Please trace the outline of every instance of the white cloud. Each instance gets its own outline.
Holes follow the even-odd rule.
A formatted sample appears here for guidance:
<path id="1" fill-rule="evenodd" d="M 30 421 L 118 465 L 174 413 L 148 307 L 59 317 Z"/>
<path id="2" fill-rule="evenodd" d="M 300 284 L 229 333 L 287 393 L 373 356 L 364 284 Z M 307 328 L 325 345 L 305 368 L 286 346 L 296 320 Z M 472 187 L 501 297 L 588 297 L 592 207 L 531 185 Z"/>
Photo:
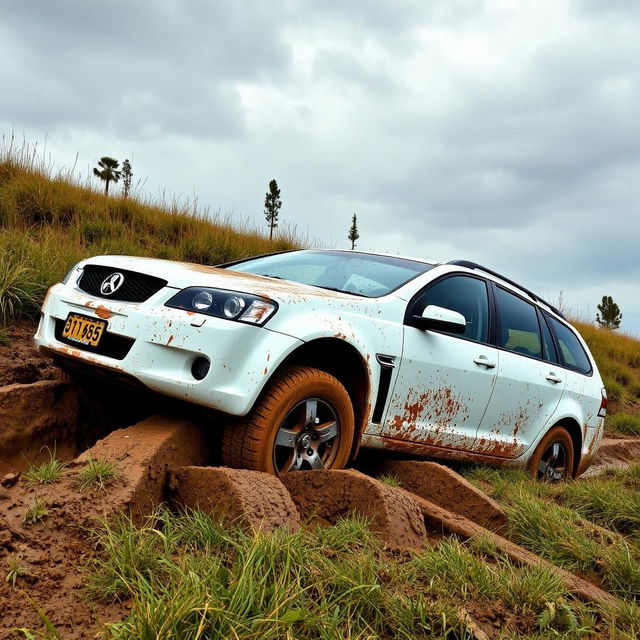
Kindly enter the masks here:
<path id="1" fill-rule="evenodd" d="M 352 213 L 358 213 L 362 248 L 447 259 L 466 257 L 503 271 L 551 298 L 563 290 L 570 307 L 594 310 L 602 295 L 612 295 L 625 313 L 623 327 L 640 333 L 638 186 L 640 182 L 640 121 L 636 116 L 640 95 L 640 12 L 635 1 L 545 0 L 534 3 L 488 0 L 340 2 L 333 0 L 263 2 L 111 2 L 110 6 L 42 1 L 8 5 L 0 18 L 0 86 L 9 87 L 0 103 L 0 129 L 7 133 L 13 124 L 30 139 L 47 139 L 53 160 L 70 167 L 77 156 L 84 173 L 101 154 L 133 158 L 136 179 L 147 177 L 144 188 L 154 195 L 164 188 L 189 198 L 195 192 L 201 204 L 263 225 L 262 205 L 268 181 L 275 177 L 283 190 L 283 217 L 306 235 L 343 247 Z"/>

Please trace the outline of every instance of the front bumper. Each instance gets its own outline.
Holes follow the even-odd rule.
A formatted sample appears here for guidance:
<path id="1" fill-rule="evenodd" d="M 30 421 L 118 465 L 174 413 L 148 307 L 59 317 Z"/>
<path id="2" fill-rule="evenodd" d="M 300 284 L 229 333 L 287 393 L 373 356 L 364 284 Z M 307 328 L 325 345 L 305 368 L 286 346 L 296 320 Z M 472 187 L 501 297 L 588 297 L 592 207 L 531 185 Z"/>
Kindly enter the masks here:
<path id="1" fill-rule="evenodd" d="M 165 302 L 176 293 L 176 289 L 165 287 L 146 301 L 138 304 L 115 302 L 89 296 L 81 290 L 68 285 L 58 284 L 51 288 L 43 304 L 41 320 L 35 338 L 36 344 L 44 350 L 135 378 L 151 390 L 237 416 L 247 415 L 273 370 L 303 341 L 268 329 L 165 307 Z M 83 347 L 67 345 L 56 338 L 56 327 L 65 321 L 70 311 L 108 321 L 107 331 L 114 339 L 127 342 L 126 355 L 120 359 L 90 351 Z M 196 380 L 191 371 L 194 359 L 206 357 L 210 363 L 209 373 L 201 380 Z"/>

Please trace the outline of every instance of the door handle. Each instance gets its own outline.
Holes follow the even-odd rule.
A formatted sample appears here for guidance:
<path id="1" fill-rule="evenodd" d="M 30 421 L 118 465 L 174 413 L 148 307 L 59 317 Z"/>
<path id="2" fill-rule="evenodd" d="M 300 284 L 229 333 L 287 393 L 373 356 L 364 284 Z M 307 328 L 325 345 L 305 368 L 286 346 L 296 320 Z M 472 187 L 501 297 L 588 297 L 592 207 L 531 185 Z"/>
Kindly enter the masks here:
<path id="1" fill-rule="evenodd" d="M 485 356 L 480 356 L 476 358 L 473 359 L 474 363 L 480 366 L 484 366 L 488 369 L 491 369 L 496 367 L 496 363 L 488 360 Z"/>
<path id="2" fill-rule="evenodd" d="M 546 376 L 546 380 L 556 384 L 562 382 L 562 379 L 557 376 L 552 372 L 551 372 Z"/>

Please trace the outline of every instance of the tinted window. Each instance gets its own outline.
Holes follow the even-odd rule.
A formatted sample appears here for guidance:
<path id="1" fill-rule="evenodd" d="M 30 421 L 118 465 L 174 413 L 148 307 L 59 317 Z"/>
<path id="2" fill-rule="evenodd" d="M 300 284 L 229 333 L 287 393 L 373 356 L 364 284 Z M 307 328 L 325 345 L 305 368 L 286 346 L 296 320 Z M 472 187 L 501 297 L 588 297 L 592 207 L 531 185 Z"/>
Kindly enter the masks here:
<path id="1" fill-rule="evenodd" d="M 486 285 L 483 280 L 462 276 L 453 276 L 435 284 L 423 293 L 416 302 L 411 312 L 412 314 L 421 315 L 426 306 L 433 305 L 456 311 L 464 316 L 467 324 L 464 334 L 455 334 L 478 342 L 487 342 L 488 336 L 488 299 Z"/>
<path id="2" fill-rule="evenodd" d="M 385 295 L 419 275 L 431 269 L 433 265 L 403 258 L 343 251 L 317 251 L 310 250 L 283 253 L 254 258 L 226 267 L 230 270 L 267 276 L 368 297 L 376 297 Z"/>
<path id="3" fill-rule="evenodd" d="M 498 346 L 532 357 L 542 358 L 542 350 L 539 326 L 535 307 L 516 296 L 498 287 L 497 292 L 501 322 L 501 332 L 498 338 Z"/>
<path id="4" fill-rule="evenodd" d="M 571 329 L 551 317 L 548 317 L 551 323 L 558 341 L 562 363 L 568 367 L 582 373 L 590 373 L 592 369 L 589 359 L 577 337 Z"/>

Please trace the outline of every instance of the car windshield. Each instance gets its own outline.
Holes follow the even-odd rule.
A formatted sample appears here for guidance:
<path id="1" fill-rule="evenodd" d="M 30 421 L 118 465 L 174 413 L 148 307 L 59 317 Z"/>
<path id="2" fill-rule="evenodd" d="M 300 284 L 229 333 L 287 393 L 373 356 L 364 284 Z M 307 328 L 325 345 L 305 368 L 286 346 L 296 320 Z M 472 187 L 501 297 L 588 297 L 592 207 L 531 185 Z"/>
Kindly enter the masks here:
<path id="1" fill-rule="evenodd" d="M 230 270 L 298 282 L 326 289 L 367 297 L 379 297 L 387 294 L 419 275 L 431 269 L 433 265 L 413 260 L 390 256 L 375 255 L 353 252 L 308 250 L 269 255 L 251 259 L 227 266 Z"/>

